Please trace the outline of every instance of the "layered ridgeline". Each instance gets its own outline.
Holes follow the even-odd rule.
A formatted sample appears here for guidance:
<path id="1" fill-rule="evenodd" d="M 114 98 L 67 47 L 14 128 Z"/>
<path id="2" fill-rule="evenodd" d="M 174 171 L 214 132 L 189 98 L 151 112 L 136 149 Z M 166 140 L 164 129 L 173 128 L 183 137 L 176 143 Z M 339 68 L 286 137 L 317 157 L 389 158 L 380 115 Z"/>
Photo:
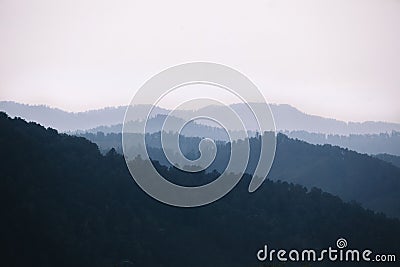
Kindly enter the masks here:
<path id="1" fill-rule="evenodd" d="M 357 201 L 364 207 L 400 218 L 400 168 L 391 163 L 366 155 L 335 146 L 327 145 L 314 145 L 301 141 L 292 139 L 282 134 L 277 135 L 277 149 L 273 165 L 269 175 L 269 179 L 291 182 L 302 185 L 308 188 L 317 187 L 325 191 L 338 196 L 347 201 Z M 121 141 L 121 134 L 86 133 L 82 136 L 96 143 L 104 153 L 114 147 L 117 152 L 122 154 Z M 165 166 L 171 166 L 165 155 L 161 146 L 160 132 L 146 135 L 146 143 L 150 157 Z M 223 172 L 229 160 L 231 143 L 219 141 L 217 145 L 217 154 L 215 160 L 208 168 L 208 172 L 216 171 Z M 201 138 L 180 136 L 179 141 L 180 149 L 187 158 L 194 160 L 200 156 L 199 145 Z M 249 165 L 245 172 L 252 174 L 257 164 L 260 148 L 259 138 L 252 137 L 250 141 L 250 153 Z M 129 145 L 135 156 L 145 154 L 144 147 L 139 145 L 144 136 L 140 134 L 132 134 Z M 175 134 L 165 133 L 167 139 L 179 138 Z M 239 165 L 234 163 L 232 170 L 239 174 L 241 170 L 234 167 Z M 177 161 L 176 164 L 182 166 L 182 162 Z M 394 157 L 386 157 L 388 161 Z M 176 155 L 179 151 L 172 151 Z"/>
<path id="2" fill-rule="evenodd" d="M 342 135 L 332 134 L 312 133 L 304 131 L 281 131 L 290 138 L 305 141 L 309 143 L 318 145 L 329 144 L 372 155 L 385 154 L 396 156 L 400 156 L 400 132 L 394 131 L 390 133 L 370 134 L 358 134 Z M 209 137 L 215 140 L 227 141 L 228 137 L 226 131 L 221 128 L 203 124 L 193 121 L 186 125 L 181 133 L 187 137 Z M 109 134 L 111 135 L 121 133 L 122 124 L 107 126 L 101 126 L 85 131 L 78 131 L 73 134 L 91 136 L 91 134 Z M 159 131 L 168 116 L 166 115 L 157 115 L 147 121 L 146 129 L 148 133 L 155 133 Z M 142 133 L 146 121 L 140 120 L 136 121 L 128 122 L 130 130 L 138 133 Z M 182 119 L 172 117 L 170 119 L 173 125 L 182 125 Z M 230 136 L 234 138 L 242 135 L 240 131 L 229 131 Z M 247 131 L 250 136 L 256 136 L 256 131 Z M 388 159 L 386 156 L 381 159 Z M 179 127 L 174 129 L 179 129 Z"/>
<path id="3" fill-rule="evenodd" d="M 302 186 L 268 180 L 253 194 L 246 192 L 251 176 L 245 175 L 233 191 L 218 201 L 204 207 L 188 209 L 171 207 L 160 203 L 147 196 L 135 183 L 129 174 L 123 157 L 112 150 L 103 157 L 96 145 L 84 138 L 58 134 L 54 129 L 46 129 L 36 123 L 28 123 L 20 119 L 10 119 L 4 113 L 0 113 L 0 191 L 3 215 L 0 221 L 2 232 L 0 237 L 3 244 L 1 261 L 4 266 L 261 266 L 256 257 L 256 252 L 266 244 L 271 248 L 302 249 L 336 247 L 335 242 L 340 237 L 346 238 L 350 248 L 370 249 L 376 253 L 396 254 L 400 245 L 400 222 L 366 210 L 355 204 L 346 204 L 336 197 L 317 189 L 307 190 Z M 163 167 L 154 163 L 164 175 L 175 181 L 201 180 L 208 181 L 215 179 L 216 173 L 199 173 L 193 177 L 176 169 Z M 336 263 L 332 266 L 359 266 L 359 263 Z M 137 159 L 130 163 L 140 170 L 141 160 Z M 329 266 L 329 262 L 324 262 L 313 266 Z M 285 137 L 280 143 L 292 142 Z"/>
<path id="4" fill-rule="evenodd" d="M 100 126 L 108 126 L 121 124 L 123 120 L 126 108 L 125 106 L 107 108 L 76 113 L 63 111 L 62 110 L 41 105 L 29 105 L 8 101 L 0 101 L 0 110 L 4 111 L 12 117 L 17 116 L 25 119 L 29 121 L 35 121 L 47 127 L 51 127 L 61 131 L 67 131 L 88 130 Z M 395 131 L 400 131 L 400 124 L 396 123 L 380 122 L 345 122 L 304 113 L 289 105 L 283 104 L 279 105 L 275 104 L 269 104 L 274 115 L 277 129 L 281 131 L 303 131 L 328 134 L 348 135 L 349 134 L 376 134 Z M 222 106 L 208 106 L 197 110 L 181 110 L 175 113 L 178 118 L 186 119 L 192 118 L 198 114 L 220 114 L 229 113 L 228 107 Z M 249 122 L 253 121 L 253 116 L 244 104 L 232 104 L 230 107 L 237 112 L 244 121 Z M 135 116 L 133 119 L 138 121 L 146 119 L 145 105 L 137 105 L 133 107 Z M 166 115 L 171 111 L 156 106 L 152 114 L 157 115 Z M 257 126 L 254 122 L 246 128 L 249 130 L 256 130 Z M 255 104 L 256 111 L 262 109 L 262 104 Z"/>
<path id="5" fill-rule="evenodd" d="M 342 121 L 306 114 L 288 105 L 280 105 L 270 104 L 274 116 L 277 129 L 290 137 L 295 138 L 314 144 L 330 144 L 348 148 L 362 153 L 375 154 L 387 153 L 400 156 L 400 124 L 381 122 L 365 122 L 361 123 L 351 122 L 347 123 Z M 0 101 L 0 109 L 6 112 L 11 116 L 21 117 L 29 121 L 35 121 L 42 125 L 66 132 L 117 133 L 121 132 L 126 107 L 114 107 L 75 113 L 67 112 L 57 109 L 44 106 L 34 106 L 5 101 Z M 228 112 L 227 107 L 219 106 L 208 106 L 201 109 L 192 111 L 188 110 L 181 110 L 174 113 L 177 117 L 173 118 L 178 125 L 181 120 L 194 117 L 198 114 L 210 114 L 211 118 L 215 114 L 223 114 Z M 215 139 L 220 139 L 224 137 L 224 130 L 203 122 L 194 124 L 187 128 L 185 135 L 197 137 L 213 132 Z M 244 105 L 238 104 L 230 105 L 245 122 L 250 122 L 245 128 L 254 133 L 256 127 L 253 117 Z M 144 105 L 133 106 L 132 129 L 136 129 L 140 133 L 146 117 Z M 170 111 L 156 106 L 152 113 L 152 117 L 148 121 L 151 125 L 149 132 L 156 126 L 163 123 L 166 116 Z M 261 103 L 255 107 L 261 109 Z M 229 129 L 234 132 L 239 129 Z"/>

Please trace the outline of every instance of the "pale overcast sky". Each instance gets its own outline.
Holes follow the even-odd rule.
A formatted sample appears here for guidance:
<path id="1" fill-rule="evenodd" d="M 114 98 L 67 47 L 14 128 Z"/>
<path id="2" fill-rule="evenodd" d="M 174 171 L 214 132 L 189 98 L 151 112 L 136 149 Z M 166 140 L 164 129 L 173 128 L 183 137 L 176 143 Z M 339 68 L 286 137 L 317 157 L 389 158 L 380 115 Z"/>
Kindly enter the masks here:
<path id="1" fill-rule="evenodd" d="M 400 122 L 400 0 L 322 0 L 304 1 L 296 0 L 264 1 L 172 1 L 124 1 L 72 0 L 66 1 L 44 0 L 0 0 L 0 100 L 10 100 L 33 104 L 44 104 L 72 111 L 79 111 L 107 106 L 128 104 L 135 90 L 153 75 L 170 66 L 192 61 L 211 61 L 231 66 L 248 76 L 261 89 L 270 103 L 288 103 L 308 113 L 350 121 L 378 120 Z"/>

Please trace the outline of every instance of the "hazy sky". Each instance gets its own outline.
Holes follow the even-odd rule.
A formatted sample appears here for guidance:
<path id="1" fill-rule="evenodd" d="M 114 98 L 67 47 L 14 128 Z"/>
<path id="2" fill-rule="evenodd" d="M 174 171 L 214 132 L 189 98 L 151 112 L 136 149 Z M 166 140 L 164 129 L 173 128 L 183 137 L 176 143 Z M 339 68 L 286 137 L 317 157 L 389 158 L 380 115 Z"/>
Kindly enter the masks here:
<path id="1" fill-rule="evenodd" d="M 237 69 L 252 79 L 271 103 L 289 103 L 305 112 L 348 121 L 378 120 L 400 122 L 400 0 L 389 0 L 239 1 L 106 1 L 0 0 L 0 100 L 10 100 L 33 104 L 45 104 L 67 110 L 78 111 L 107 106 L 128 104 L 135 90 L 153 75 L 170 66 L 192 61 L 209 61 L 224 64 Z"/>

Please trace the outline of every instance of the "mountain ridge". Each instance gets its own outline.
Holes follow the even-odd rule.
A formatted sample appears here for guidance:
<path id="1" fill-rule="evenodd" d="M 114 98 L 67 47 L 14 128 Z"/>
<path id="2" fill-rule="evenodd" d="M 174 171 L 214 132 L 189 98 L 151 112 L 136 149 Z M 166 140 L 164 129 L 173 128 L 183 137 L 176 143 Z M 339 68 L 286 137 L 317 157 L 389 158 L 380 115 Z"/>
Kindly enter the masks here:
<path id="1" fill-rule="evenodd" d="M 107 126 L 122 123 L 125 114 L 126 106 L 112 107 L 108 107 L 81 112 L 69 112 L 43 105 L 32 105 L 22 104 L 11 101 L 0 101 L 0 110 L 4 111 L 12 117 L 20 117 L 29 121 L 35 121 L 47 127 L 51 127 L 64 132 L 68 131 L 85 130 L 101 126 Z M 302 130 L 310 132 L 347 135 L 352 133 L 357 134 L 369 134 L 396 131 L 400 131 L 400 123 L 383 122 L 379 121 L 351 122 L 346 122 L 330 118 L 325 118 L 320 116 L 307 114 L 294 107 L 287 104 L 270 104 L 271 109 L 275 118 L 275 122 L 276 126 L 279 131 L 293 131 Z M 250 114 L 243 110 L 243 104 L 232 104 L 231 107 L 235 110 L 239 112 L 243 121 L 251 121 Z M 144 109 L 144 105 L 133 106 L 138 120 L 145 118 Z M 196 111 L 181 110 L 178 117 L 186 118 L 196 113 Z M 167 115 L 169 110 L 159 107 L 155 107 L 155 114 Z M 223 112 L 226 107 L 220 106 L 212 106 L 213 112 Z M 203 111 L 211 108 L 210 106 L 200 109 Z M 255 106 L 262 105 L 255 103 Z"/>

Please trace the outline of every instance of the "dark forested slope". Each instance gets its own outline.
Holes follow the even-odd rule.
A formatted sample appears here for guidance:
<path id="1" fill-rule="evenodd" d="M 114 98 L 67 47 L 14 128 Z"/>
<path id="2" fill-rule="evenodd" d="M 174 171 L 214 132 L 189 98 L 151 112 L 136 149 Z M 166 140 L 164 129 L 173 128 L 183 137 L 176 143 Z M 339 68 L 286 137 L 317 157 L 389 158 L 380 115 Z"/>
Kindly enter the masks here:
<path id="1" fill-rule="evenodd" d="M 256 252 L 265 244 L 275 248 L 324 248 L 330 246 L 334 247 L 337 239 L 343 237 L 347 238 L 350 247 L 363 249 L 368 248 L 377 253 L 398 253 L 400 230 L 400 222 L 365 210 L 356 205 L 343 203 L 339 198 L 315 189 L 308 191 L 304 187 L 281 182 L 265 181 L 262 187 L 253 194 L 246 192 L 250 178 L 247 174 L 232 192 L 217 202 L 204 207 L 188 209 L 171 207 L 157 202 L 141 191 L 129 175 L 123 157 L 111 151 L 103 157 L 96 146 L 83 138 L 61 135 L 54 130 L 18 119 L 10 119 L 4 113 L 0 113 L 0 191 L 2 210 L 2 218 L 0 222 L 2 249 L 1 266 L 122 266 L 122 262 L 132 262 L 134 266 L 260 266 L 256 259 Z M 172 179 L 190 179 L 186 173 L 156 165 L 160 171 Z M 196 175 L 197 179 L 212 180 L 217 173 L 203 174 Z M 140 159 L 132 164 L 140 166 Z M 352 266 L 346 263 L 341 266 Z"/>
<path id="2" fill-rule="evenodd" d="M 335 146 L 329 145 L 313 145 L 302 141 L 289 138 L 282 134 L 278 134 L 276 154 L 269 178 L 273 180 L 279 180 L 296 183 L 310 188 L 315 187 L 336 195 L 347 201 L 357 201 L 367 208 L 400 218 L 400 168 L 395 165 L 395 157 L 386 157 L 391 159 L 393 164 L 383 161 L 382 155 L 380 159 Z M 121 134 L 105 134 L 100 133 L 94 134 L 89 133 L 82 135 L 98 144 L 103 151 L 115 147 L 118 152 L 122 152 L 121 145 Z M 157 160 L 164 165 L 169 164 L 161 149 L 160 133 L 148 135 L 149 151 L 153 159 Z M 209 170 L 215 169 L 222 173 L 229 158 L 230 148 L 229 144 L 218 143 L 217 157 L 214 163 L 210 166 Z M 180 136 L 180 147 L 187 156 L 199 154 L 198 149 L 200 138 Z M 258 138 L 250 138 L 251 154 L 249 167 L 246 172 L 252 173 L 258 161 L 259 143 Z M 143 138 L 138 135 L 137 138 Z"/>

